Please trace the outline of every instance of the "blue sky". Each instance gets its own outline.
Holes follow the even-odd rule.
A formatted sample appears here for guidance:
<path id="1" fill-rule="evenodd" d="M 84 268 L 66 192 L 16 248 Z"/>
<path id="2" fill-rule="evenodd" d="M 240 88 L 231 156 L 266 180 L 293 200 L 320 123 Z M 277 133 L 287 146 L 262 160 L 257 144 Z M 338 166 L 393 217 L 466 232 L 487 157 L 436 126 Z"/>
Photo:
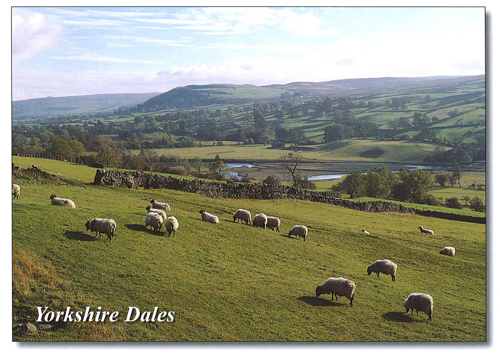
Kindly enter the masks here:
<path id="1" fill-rule="evenodd" d="M 164 92 L 176 87 L 190 84 L 229 83 L 262 85 L 300 81 L 324 81 L 348 78 L 411 76 L 475 75 L 485 73 L 485 10 L 481 7 L 207 7 L 14 7 L 12 13 L 12 99 L 17 100 L 42 97 L 110 93 Z"/>

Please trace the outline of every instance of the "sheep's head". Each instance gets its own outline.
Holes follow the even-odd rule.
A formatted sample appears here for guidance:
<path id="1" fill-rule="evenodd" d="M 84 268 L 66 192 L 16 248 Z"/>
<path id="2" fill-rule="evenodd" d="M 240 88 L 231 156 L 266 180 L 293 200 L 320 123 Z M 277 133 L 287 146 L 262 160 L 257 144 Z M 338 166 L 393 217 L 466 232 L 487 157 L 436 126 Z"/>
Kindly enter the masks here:
<path id="1" fill-rule="evenodd" d="M 205 212 L 204 210 L 200 210 L 199 213 L 201 214 Z"/>
<path id="2" fill-rule="evenodd" d="M 316 287 L 316 297 L 318 297 L 322 294 L 323 294 L 322 288 L 320 284 L 319 286 Z"/>
<path id="3" fill-rule="evenodd" d="M 154 199 L 149 202 L 151 203 L 155 203 L 157 201 Z"/>
<path id="4" fill-rule="evenodd" d="M 52 194 L 50 197 L 50 199 L 52 199 L 58 196 L 54 195 L 56 194 Z"/>
<path id="5" fill-rule="evenodd" d="M 424 228 L 421 226 L 419 226 L 418 229 L 421 230 Z"/>
<path id="6" fill-rule="evenodd" d="M 369 275 L 373 272 L 371 268 L 371 267 L 370 265 L 367 269 L 367 274 Z"/>
<path id="7" fill-rule="evenodd" d="M 86 229 L 88 232 L 91 228 L 91 225 L 92 221 L 88 221 L 87 223 L 86 221 L 85 227 L 86 225 Z"/>
<path id="8" fill-rule="evenodd" d="M 151 206 L 147 206 L 146 209 L 147 210 L 149 211 L 151 208 Z"/>

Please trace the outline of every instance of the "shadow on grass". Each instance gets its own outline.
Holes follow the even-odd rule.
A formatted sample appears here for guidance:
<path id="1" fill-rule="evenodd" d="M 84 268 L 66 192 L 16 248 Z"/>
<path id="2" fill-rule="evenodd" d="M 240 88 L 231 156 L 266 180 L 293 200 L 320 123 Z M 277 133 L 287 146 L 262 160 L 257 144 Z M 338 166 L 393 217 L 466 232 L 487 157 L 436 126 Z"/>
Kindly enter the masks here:
<path id="1" fill-rule="evenodd" d="M 383 318 L 389 321 L 400 322 L 412 322 L 415 320 L 403 312 L 389 312 L 382 315 Z"/>
<path id="2" fill-rule="evenodd" d="M 66 238 L 71 240 L 86 241 L 95 241 L 97 240 L 94 236 L 83 232 L 67 231 L 64 234 Z"/>
<path id="3" fill-rule="evenodd" d="M 135 224 L 125 224 L 125 227 L 133 231 L 145 232 L 149 233 L 153 235 L 159 236 L 163 236 L 166 234 L 165 232 L 157 231 L 147 228 L 145 225 Z"/>
<path id="4" fill-rule="evenodd" d="M 333 302 L 329 300 L 322 298 L 313 297 L 309 296 L 302 296 L 298 298 L 298 299 L 312 306 L 341 306 L 345 305 L 343 303 Z M 350 306 L 350 303 L 346 304 Z"/>

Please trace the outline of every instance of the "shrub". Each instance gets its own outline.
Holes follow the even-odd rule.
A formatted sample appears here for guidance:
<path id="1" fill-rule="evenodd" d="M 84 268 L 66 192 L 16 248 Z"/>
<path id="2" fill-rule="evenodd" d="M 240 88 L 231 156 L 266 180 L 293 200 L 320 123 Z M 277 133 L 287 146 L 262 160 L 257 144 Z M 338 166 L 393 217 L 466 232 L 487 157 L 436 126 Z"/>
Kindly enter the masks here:
<path id="1" fill-rule="evenodd" d="M 425 201 L 426 204 L 436 206 L 440 206 L 441 204 L 441 200 L 435 196 L 433 195 L 428 195 L 428 196 Z"/>
<path id="2" fill-rule="evenodd" d="M 302 176 L 297 176 L 294 181 L 293 186 L 298 188 L 314 190 L 316 189 L 316 184 L 309 180 L 307 176 L 301 177 Z"/>
<path id="3" fill-rule="evenodd" d="M 262 182 L 262 184 L 268 187 L 273 187 L 281 185 L 281 181 L 280 178 L 272 175 L 268 175 Z"/>
<path id="4" fill-rule="evenodd" d="M 445 205 L 450 208 L 452 208 L 461 209 L 462 207 L 458 198 L 456 197 L 452 197 L 450 198 L 446 198 L 445 201 Z"/>
<path id="5" fill-rule="evenodd" d="M 486 206 L 480 198 L 476 195 L 475 197 L 470 200 L 470 204 L 469 206 L 472 210 L 480 212 L 484 212 L 486 210 Z"/>

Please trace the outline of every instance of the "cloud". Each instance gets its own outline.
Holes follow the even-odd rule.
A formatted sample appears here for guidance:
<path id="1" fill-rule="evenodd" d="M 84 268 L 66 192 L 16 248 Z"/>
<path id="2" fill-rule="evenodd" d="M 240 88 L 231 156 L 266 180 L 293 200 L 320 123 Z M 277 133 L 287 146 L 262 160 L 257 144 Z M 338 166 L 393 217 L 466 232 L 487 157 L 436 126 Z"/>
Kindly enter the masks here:
<path id="1" fill-rule="evenodd" d="M 16 14 L 12 16 L 12 59 L 14 64 L 34 56 L 45 49 L 52 47 L 58 44 L 63 28 L 62 23 L 55 18 L 49 18 L 43 14 L 37 13 L 20 12 L 16 11 Z"/>

